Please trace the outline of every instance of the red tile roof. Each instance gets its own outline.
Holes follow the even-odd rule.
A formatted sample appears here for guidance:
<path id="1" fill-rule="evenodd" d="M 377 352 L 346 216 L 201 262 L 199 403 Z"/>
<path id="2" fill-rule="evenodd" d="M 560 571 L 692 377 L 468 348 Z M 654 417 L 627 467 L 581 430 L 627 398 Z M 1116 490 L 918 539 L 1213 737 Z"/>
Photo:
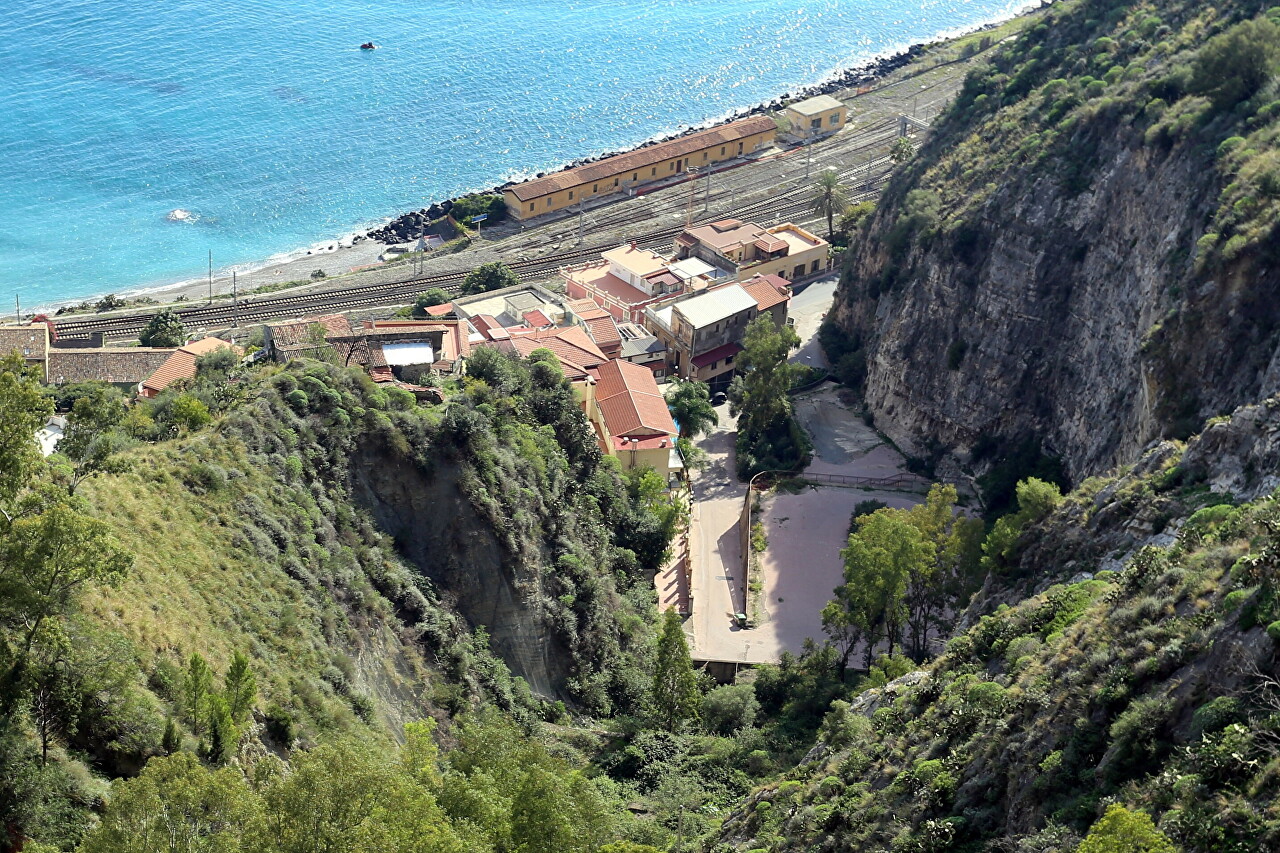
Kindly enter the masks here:
<path id="1" fill-rule="evenodd" d="M 186 344 L 170 355 L 163 364 L 142 383 L 141 392 L 143 396 L 152 397 L 157 395 L 176 380 L 195 378 L 197 370 L 197 361 L 199 357 L 224 348 L 229 348 L 238 353 L 240 349 L 216 337 L 206 338 Z"/>
<path id="2" fill-rule="evenodd" d="M 175 348 L 117 347 L 113 348 L 52 348 L 48 351 L 47 370 L 48 381 L 53 384 L 60 384 L 94 380 L 114 384 L 135 384 L 143 381 L 164 364 L 172 354 L 176 352 Z"/>
<path id="3" fill-rule="evenodd" d="M 743 349 L 740 343 L 732 342 L 715 348 L 694 358 L 693 361 L 694 366 L 700 368 L 714 363 L 735 354 Z"/>
<path id="4" fill-rule="evenodd" d="M 586 378 L 588 369 L 607 362 L 608 358 L 580 327 L 573 326 L 558 328 L 534 330 L 530 329 L 509 329 L 511 344 L 519 355 L 526 357 L 536 349 L 545 348 L 554 353 L 561 363 L 567 377 L 574 379 Z"/>
<path id="5" fill-rule="evenodd" d="M 604 312 L 604 315 L 585 321 L 588 332 L 593 341 L 600 347 L 601 351 L 607 353 L 621 348 L 622 340 L 621 335 L 612 316 Z"/>
<path id="6" fill-rule="evenodd" d="M 520 200 L 527 201 L 594 181 L 602 181 L 670 159 L 743 139 L 758 134 L 777 130 L 773 120 L 766 116 L 758 115 L 605 159 L 522 183 L 508 189 Z"/>
<path id="7" fill-rule="evenodd" d="M 45 360 L 49 344 L 49 327 L 43 323 L 35 323 L 30 325 L 10 326 L 0 326 L 0 356 L 6 356 L 16 350 L 24 359 L 35 360 Z"/>
<path id="8" fill-rule="evenodd" d="M 344 315 L 327 315 L 264 325 L 269 334 L 272 346 L 277 349 L 286 350 L 312 348 L 316 346 L 311 337 L 311 328 L 316 325 L 323 327 L 326 337 L 351 334 L 351 325 Z"/>
<path id="9" fill-rule="evenodd" d="M 591 373 L 597 378 L 596 402 L 610 434 L 615 438 L 637 436 L 676 436 L 676 426 L 650 369 L 623 361 L 609 361 L 594 369 Z"/>
<path id="10" fill-rule="evenodd" d="M 491 315 L 480 314 L 470 318 L 471 325 L 482 335 L 488 340 L 490 337 L 490 332 L 494 329 L 502 327 L 496 318 Z"/>
<path id="11" fill-rule="evenodd" d="M 775 274 L 758 274 L 750 279 L 740 283 L 744 290 L 755 299 L 758 305 L 758 310 L 762 312 L 789 301 L 790 297 L 790 291 L 789 282 L 784 278 Z"/>
<path id="12" fill-rule="evenodd" d="M 541 328 L 553 325 L 551 321 L 543 311 L 536 309 L 522 313 L 522 319 L 530 326 L 534 328 Z"/>
<path id="13" fill-rule="evenodd" d="M 585 320 L 600 316 L 607 314 L 593 299 L 586 298 L 567 301 L 566 307 L 575 315 L 581 319 Z"/>

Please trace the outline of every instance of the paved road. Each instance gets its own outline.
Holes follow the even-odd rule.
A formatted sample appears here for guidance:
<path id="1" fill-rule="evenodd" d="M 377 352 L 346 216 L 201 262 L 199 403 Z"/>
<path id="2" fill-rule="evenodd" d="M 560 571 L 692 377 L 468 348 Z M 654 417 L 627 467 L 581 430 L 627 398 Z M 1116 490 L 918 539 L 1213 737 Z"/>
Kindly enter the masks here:
<path id="1" fill-rule="evenodd" d="M 745 488 L 734 476 L 732 448 L 735 432 L 726 407 L 720 407 L 721 426 L 697 443 L 711 456 L 711 465 L 693 480 L 695 506 L 691 529 L 693 615 L 686 624 L 695 659 L 757 663 L 776 661 L 784 650 L 799 652 L 806 637 L 821 638 L 820 611 L 843 578 L 839 552 L 846 540 L 848 520 L 857 502 L 873 497 L 895 506 L 908 506 L 919 498 L 901 493 L 875 493 L 839 488 L 807 489 L 798 495 L 776 495 L 766 499 L 762 516 L 770 542 L 761 560 L 762 593 L 760 625 L 748 631 L 738 627 L 732 615 L 745 609 L 745 591 L 738 525 Z M 816 454 L 810 470 L 878 477 L 902 470 L 903 458 L 862 422 L 848 392 L 829 384 L 797 399 L 797 414 L 814 437 Z M 793 298 L 789 311 L 802 344 L 792 361 L 825 366 L 816 336 L 823 317 L 831 306 L 838 277 L 835 273 L 804 288 Z"/>
<path id="2" fill-rule="evenodd" d="M 817 340 L 817 333 L 822 321 L 832 304 L 840 272 L 836 270 L 825 277 L 815 281 L 793 296 L 788 311 L 789 315 L 795 322 L 795 329 L 801 341 L 801 346 L 791 361 L 821 367 L 827 366 L 826 359 Z"/>
<path id="3" fill-rule="evenodd" d="M 733 444 L 737 433 L 727 405 L 717 408 L 721 423 L 711 434 L 700 439 L 697 445 L 708 453 L 712 463 L 693 479 L 694 508 L 690 544 L 693 560 L 693 615 L 686 627 L 691 627 L 693 658 L 701 660 L 735 660 L 757 662 L 769 659 L 752 648 L 759 643 L 753 632 L 739 629 L 733 616 L 745 608 L 745 581 L 742 577 L 742 558 L 738 527 L 744 489 L 734 474 Z"/>

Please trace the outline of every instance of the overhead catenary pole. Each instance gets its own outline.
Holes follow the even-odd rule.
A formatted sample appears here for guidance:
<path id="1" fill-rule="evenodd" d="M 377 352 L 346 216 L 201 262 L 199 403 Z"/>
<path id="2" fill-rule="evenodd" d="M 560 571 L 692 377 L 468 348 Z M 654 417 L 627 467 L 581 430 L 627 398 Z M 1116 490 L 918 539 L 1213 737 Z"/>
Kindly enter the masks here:
<path id="1" fill-rule="evenodd" d="M 689 193 L 687 207 L 686 224 L 686 228 L 690 227 L 692 223 L 692 214 L 694 199 L 694 194 L 696 182 L 696 177 L 689 181 Z M 691 174 L 696 170 L 690 169 Z"/>

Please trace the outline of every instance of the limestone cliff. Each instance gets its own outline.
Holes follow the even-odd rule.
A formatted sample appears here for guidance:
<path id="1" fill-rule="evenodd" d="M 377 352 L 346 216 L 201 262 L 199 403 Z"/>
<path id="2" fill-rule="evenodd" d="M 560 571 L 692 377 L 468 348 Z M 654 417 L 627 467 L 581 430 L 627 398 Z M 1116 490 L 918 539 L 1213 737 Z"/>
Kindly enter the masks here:
<path id="1" fill-rule="evenodd" d="M 1251 102 L 1225 113 L 1169 81 L 1179 72 L 1178 59 L 1145 50 L 1125 19 L 1113 30 L 1088 17 L 1091 4 L 1075 4 L 1006 48 L 990 68 L 975 73 L 931 140 L 892 182 L 877 212 L 855 236 L 831 319 L 866 359 L 865 397 L 879 427 L 921 457 L 932 452 L 982 469 L 984 449 L 1015 438 L 1034 435 L 1076 480 L 1134 458 L 1153 438 L 1189 436 L 1205 419 L 1272 393 L 1278 378 L 1278 232 L 1272 219 L 1228 253 L 1213 253 L 1227 202 L 1243 173 L 1224 159 L 1223 148 L 1276 118 Z M 1194 14 L 1169 2 L 1165 21 Z M 1083 73 L 1110 66 L 1105 82 Z M 1195 61 L 1190 47 L 1181 62 Z"/>

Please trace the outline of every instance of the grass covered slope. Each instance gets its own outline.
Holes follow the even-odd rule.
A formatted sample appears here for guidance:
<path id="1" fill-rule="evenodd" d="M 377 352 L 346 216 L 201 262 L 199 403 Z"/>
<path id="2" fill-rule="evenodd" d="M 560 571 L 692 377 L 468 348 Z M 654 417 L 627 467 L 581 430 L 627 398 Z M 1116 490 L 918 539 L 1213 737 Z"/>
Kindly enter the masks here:
<path id="1" fill-rule="evenodd" d="M 1001 572 L 1011 577 L 1048 575 L 1077 576 L 1011 606 L 1002 605 L 947 642 L 943 653 L 926 667 L 832 706 L 816 747 L 797 769 L 755 795 L 725 823 L 720 841 L 732 850 L 1052 851 L 1102 850 L 1258 851 L 1280 847 L 1280 682 L 1275 665 L 1280 628 L 1280 495 L 1272 494 L 1274 467 L 1244 470 L 1230 448 L 1268 455 L 1275 402 L 1242 411 L 1186 447 L 1161 446 L 1131 472 L 1073 493 L 1045 520 L 1027 529 Z M 1097 568 L 1114 563 L 1115 550 L 1075 548 L 1082 527 L 1129 553 L 1117 572 Z M 1157 846 L 1104 846 L 1144 820 Z M 1212 484 L 1228 482 L 1258 497 L 1239 504 Z M 1158 533 L 1149 522 L 1164 516 Z"/>
<path id="2" fill-rule="evenodd" d="M 549 352 L 527 361 L 486 351 L 445 405 L 418 406 L 405 390 L 379 388 L 362 373 L 315 360 L 243 369 L 231 361 L 203 366 L 196 380 L 129 407 L 103 387 L 78 387 L 64 454 L 41 461 L 31 439 L 50 403 L 15 361 L 0 370 L 0 463 L 8 474 L 0 494 L 0 588 L 6 596 L 0 609 L 0 816 L 11 835 L 71 849 L 92 825 L 116 777 L 130 777 L 164 755 L 195 753 L 210 768 L 235 763 L 247 772 L 270 751 L 288 759 L 296 750 L 328 745 L 394 762 L 387 745 L 413 720 L 461 715 L 488 706 L 526 727 L 565 717 L 563 699 L 590 713 L 633 712 L 647 701 L 653 617 L 651 572 L 662 559 L 679 518 L 676 504 L 646 476 L 626 477 L 601 454 L 571 390 Z M 494 640 L 505 627 L 477 618 L 447 561 L 469 547 L 466 582 L 494 598 L 505 588 L 513 605 L 500 616 L 528 628 L 520 654 Z M 555 661 L 549 686 L 537 692 L 519 674 L 530 658 Z M 373 472 L 390 472 L 401 491 L 383 495 L 368 487 Z M 80 572 L 55 601 L 40 591 L 69 570 Z M 201 786 L 210 780 L 186 765 L 173 764 Z M 383 529 L 378 520 L 389 511 L 403 528 Z"/>

